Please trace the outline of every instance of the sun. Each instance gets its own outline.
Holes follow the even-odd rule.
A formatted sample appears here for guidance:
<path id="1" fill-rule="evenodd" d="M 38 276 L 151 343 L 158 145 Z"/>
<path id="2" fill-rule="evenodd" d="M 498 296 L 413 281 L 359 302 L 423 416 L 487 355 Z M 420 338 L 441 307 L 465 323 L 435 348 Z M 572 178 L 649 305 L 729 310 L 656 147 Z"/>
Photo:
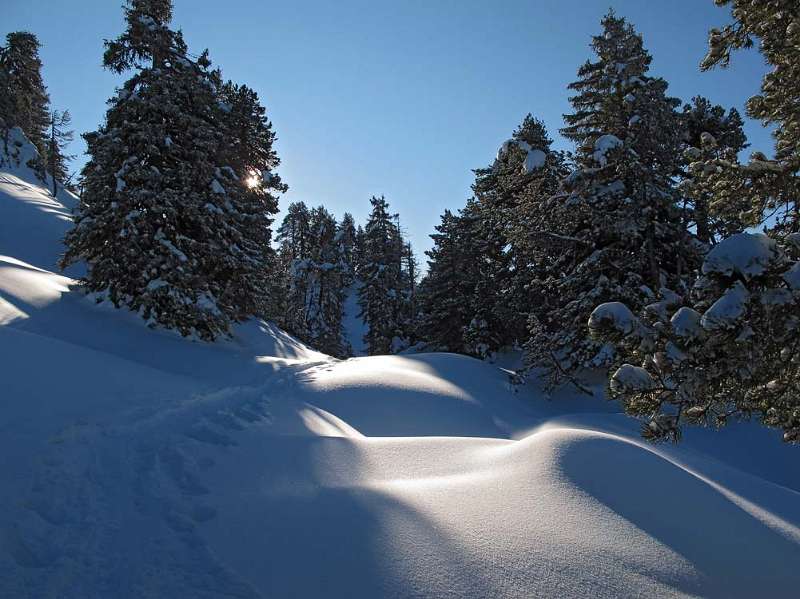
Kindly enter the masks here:
<path id="1" fill-rule="evenodd" d="M 252 175 L 245 180 L 245 183 L 248 188 L 252 189 L 258 186 L 260 182 L 260 179 L 257 174 L 253 173 Z"/>

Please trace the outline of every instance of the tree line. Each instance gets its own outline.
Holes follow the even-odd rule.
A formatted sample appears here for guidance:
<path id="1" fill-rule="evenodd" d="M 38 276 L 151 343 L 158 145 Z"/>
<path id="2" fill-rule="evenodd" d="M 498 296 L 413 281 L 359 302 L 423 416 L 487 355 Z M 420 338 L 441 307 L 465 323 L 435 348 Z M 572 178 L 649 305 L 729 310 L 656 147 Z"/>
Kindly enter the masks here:
<path id="1" fill-rule="evenodd" d="M 578 68 L 561 134 L 574 145 L 570 151 L 556 151 L 545 123 L 529 114 L 500 147 L 493 163 L 475 170 L 472 196 L 461 210 L 443 213 L 421 282 L 415 257 L 385 197 L 371 197 L 371 212 L 363 228 L 348 213 L 339 221 L 324 208 L 291 203 L 273 242 L 272 227 L 279 195 L 288 189 L 276 172 L 275 132 L 256 93 L 245 85 L 223 80 L 221 69 L 212 67 L 208 52 L 191 55 L 180 32 L 171 28 L 172 6 L 170 0 L 127 0 L 124 33 L 105 43 L 104 68 L 132 75 L 109 100 L 105 121 L 97 131 L 85 134 L 89 158 L 81 173 L 81 198 L 62 264 L 86 262 L 85 288 L 118 307 L 130 308 L 152 324 L 209 340 L 229 334 L 231 324 L 251 317 L 270 318 L 316 348 L 341 358 L 353 354 L 343 327 L 344 302 L 354 292 L 367 330 L 364 340 L 370 354 L 397 352 L 412 346 L 488 357 L 509 346 L 524 349 L 527 375 L 542 377 L 549 388 L 568 383 L 587 391 L 584 374 L 601 368 L 609 371 L 609 393 L 641 420 L 648 440 L 679 439 L 682 424 L 721 426 L 731 419 L 753 417 L 782 430 L 786 441 L 800 441 L 800 208 L 800 8 L 794 0 L 714 0 L 732 11 L 732 23 L 711 31 L 701 70 L 727 66 L 735 50 L 756 45 L 772 69 L 746 108 L 749 116 L 775 128 L 775 156 L 753 153 L 747 162 L 739 158 L 748 145 L 740 113 L 697 96 L 686 103 L 669 95 L 667 81 L 649 72 L 652 58 L 640 35 L 626 19 L 609 11 L 591 42 L 592 57 Z M 0 53 L 0 125 L 21 127 L 40 152 L 36 168 L 64 180 L 66 125 L 48 105 L 35 36 L 15 32 Z"/>
<path id="2" fill-rule="evenodd" d="M 590 45 L 594 56 L 579 67 L 561 134 L 575 144 L 573 152 L 554 151 L 544 123 L 529 115 L 500 148 L 494 163 L 476 171 L 472 198 L 456 215 L 446 210 L 434 235 L 428 271 L 420 286 L 421 326 L 431 347 L 481 356 L 515 345 L 525 349 L 526 373 L 542 377 L 550 387 L 568 383 L 587 391 L 582 375 L 599 368 L 609 370 L 609 395 L 622 401 L 627 412 L 643 419 L 643 435 L 650 440 L 678 439 L 683 424 L 721 426 L 731 419 L 755 417 L 783 431 L 785 441 L 800 441 L 800 207 L 800 5 L 793 0 L 762 1 L 716 0 L 718 6 L 732 8 L 733 23 L 710 32 L 708 53 L 700 69 L 728 66 L 733 50 L 757 46 L 770 68 L 759 93 L 748 101 L 746 114 L 774 128 L 775 156 L 754 152 L 748 161 L 740 161 L 740 153 L 748 146 L 739 113 L 698 96 L 685 104 L 669 95 L 667 81 L 650 73 L 651 56 L 633 25 L 610 11 Z"/>

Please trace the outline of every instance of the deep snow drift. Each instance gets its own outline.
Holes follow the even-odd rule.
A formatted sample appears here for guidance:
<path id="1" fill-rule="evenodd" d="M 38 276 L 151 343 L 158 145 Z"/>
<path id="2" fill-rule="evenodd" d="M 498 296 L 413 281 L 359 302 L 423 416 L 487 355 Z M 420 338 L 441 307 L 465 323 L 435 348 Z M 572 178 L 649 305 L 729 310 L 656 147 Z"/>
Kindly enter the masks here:
<path id="1" fill-rule="evenodd" d="M 636 424 L 603 400 L 575 396 L 568 389 L 548 401 L 534 387 L 513 389 L 506 373 L 495 366 L 451 354 L 369 357 L 338 361 L 313 351 L 268 323 L 252 322 L 236 327 L 234 339 L 213 345 L 188 341 L 168 332 L 148 329 L 136 315 L 92 303 L 54 266 L 74 198 L 64 193 L 54 200 L 24 167 L 0 171 L 0 452 L 0 597 L 480 597 L 690 595 L 719 596 L 790 596 L 800 585 L 800 475 L 798 448 L 781 445 L 777 435 L 754 426 L 740 425 L 721 432 L 688 430 L 683 445 L 651 447 L 639 441 Z"/>

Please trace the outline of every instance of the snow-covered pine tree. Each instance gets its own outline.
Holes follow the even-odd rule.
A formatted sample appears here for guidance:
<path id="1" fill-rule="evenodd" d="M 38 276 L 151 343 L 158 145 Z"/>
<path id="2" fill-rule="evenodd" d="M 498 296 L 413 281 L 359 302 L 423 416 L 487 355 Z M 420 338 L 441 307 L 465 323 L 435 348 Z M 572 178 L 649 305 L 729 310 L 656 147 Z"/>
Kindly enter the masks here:
<path id="1" fill-rule="evenodd" d="M 401 269 L 402 263 L 402 240 L 395 221 L 395 215 L 389 213 L 389 206 L 384 197 L 373 196 L 370 200 L 372 209 L 364 230 L 363 247 L 363 261 L 360 274 L 363 284 L 358 293 L 358 303 L 361 309 L 360 316 L 369 328 L 364 340 L 371 355 L 393 353 L 403 333 L 402 319 L 403 301 Z"/>
<path id="2" fill-rule="evenodd" d="M 666 81 L 647 75 L 651 57 L 631 25 L 611 12 L 602 21 L 603 34 L 594 37 L 591 45 L 597 60 L 587 62 L 578 70 L 578 80 L 569 86 L 577 93 L 570 99 L 575 111 L 565 116 L 566 126 L 561 132 L 576 143 L 576 169 L 566 180 L 565 192 L 549 205 L 552 238 L 563 242 L 563 248 L 529 290 L 539 304 L 530 321 L 531 336 L 527 344 L 529 365 L 545 367 L 550 385 L 572 380 L 581 368 L 610 366 L 614 357 L 613 347 L 593 340 L 585 323 L 595 306 L 606 301 L 625 300 L 637 309 L 652 301 L 661 286 L 682 290 L 685 276 L 696 267 L 697 253 L 688 232 L 682 226 L 673 179 L 679 164 L 683 132 L 676 108 L 680 102 L 666 95 Z"/>
<path id="3" fill-rule="evenodd" d="M 468 344 L 478 356 L 490 353 L 505 345 L 511 345 L 524 339 L 530 302 L 525 288 L 529 280 L 529 261 L 526 255 L 530 238 L 526 226 L 536 208 L 530 204 L 534 197 L 540 197 L 547 189 L 549 194 L 555 192 L 564 173 L 560 172 L 561 154 L 551 152 L 551 140 L 542 121 L 528 114 L 509 139 L 502 144 L 492 165 L 486 168 L 475 170 L 475 181 L 472 188 L 476 200 L 462 215 L 475 225 L 474 234 L 464 239 L 479 246 L 472 252 L 481 255 L 480 272 L 472 300 L 475 313 L 467 329 Z"/>
<path id="4" fill-rule="evenodd" d="M 20 127 L 39 152 L 39 162 L 30 165 L 43 179 L 46 171 L 47 145 L 50 118 L 49 99 L 41 74 L 42 65 L 39 55 L 40 44 L 36 36 L 29 32 L 20 31 L 7 34 L 5 46 L 0 49 L 0 71 L 2 75 L 3 93 L 4 99 L 0 101 L 2 124 L 6 131 L 13 126 Z"/>
<path id="5" fill-rule="evenodd" d="M 299 277 L 296 267 L 309 259 L 312 246 L 312 236 L 310 220 L 310 211 L 303 201 L 291 203 L 283 220 L 277 231 L 276 239 L 279 243 L 279 260 L 282 265 L 281 271 L 284 277 L 285 301 L 283 316 L 280 321 L 288 330 L 300 338 L 308 338 L 309 332 L 306 323 L 305 300 L 307 294 L 306 277 Z"/>
<path id="6" fill-rule="evenodd" d="M 359 224 L 356 229 L 355 239 L 353 251 L 353 259 L 354 271 L 357 278 L 360 278 L 362 269 L 365 262 L 364 249 L 364 245 L 365 233 L 363 227 Z"/>
<path id="7" fill-rule="evenodd" d="M 124 8 L 127 29 L 118 39 L 107 42 L 103 65 L 116 73 L 135 71 L 109 103 L 106 120 L 99 130 L 85 135 L 90 159 L 83 170 L 84 189 L 74 229 L 67 234 L 63 266 L 82 260 L 88 264 L 86 287 L 115 304 L 139 312 L 148 322 L 209 339 L 228 332 L 231 321 L 266 312 L 266 289 L 261 286 L 265 272 L 270 214 L 276 210 L 268 190 L 248 187 L 249 172 L 237 172 L 236 156 L 227 155 L 231 121 L 222 99 L 219 73 L 211 70 L 206 52 L 196 60 L 190 59 L 181 34 L 169 28 L 172 11 L 170 0 L 128 0 Z M 251 165 L 256 172 L 269 169 L 271 165 L 258 158 Z"/>
<path id="8" fill-rule="evenodd" d="M 469 228 L 463 217 L 446 210 L 442 216 L 440 224 L 435 227 L 436 231 L 431 237 L 434 243 L 433 247 L 425 252 L 428 258 L 428 270 L 420 284 L 419 293 L 420 313 L 419 336 L 433 347 L 439 350 L 468 354 L 464 334 L 473 317 L 472 300 L 477 282 L 479 256 L 469 253 L 476 248 L 465 238 L 469 233 Z"/>
<path id="9" fill-rule="evenodd" d="M 748 115 L 775 124 L 776 154 L 772 161 L 758 154 L 746 165 L 731 163 L 717 171 L 719 176 L 709 202 L 726 204 L 733 197 L 750 201 L 743 212 L 745 224 L 768 223 L 767 234 L 742 232 L 722 240 L 705 258 L 701 277 L 686 297 L 669 294 L 644 314 L 634 314 L 622 303 L 601 304 L 591 316 L 590 326 L 598 337 L 629 347 L 633 354 L 630 363 L 622 364 L 610 378 L 611 393 L 622 400 L 627 411 L 644 419 L 643 436 L 652 440 L 679 439 L 682 424 L 720 426 L 734 419 L 757 417 L 764 424 L 782 429 L 784 441 L 800 443 L 800 266 L 800 215 L 798 211 L 800 160 L 800 5 L 791 0 L 768 2 L 717 0 L 719 6 L 733 6 L 734 24 L 710 31 L 710 48 L 702 68 L 728 64 L 732 50 L 751 47 L 758 38 L 760 50 L 772 68 L 762 82 L 761 93 L 747 102 Z"/>
<path id="10" fill-rule="evenodd" d="M 336 239 L 339 246 L 339 259 L 342 264 L 342 268 L 345 279 L 344 283 L 346 287 L 354 283 L 356 268 L 356 230 L 354 218 L 351 213 L 345 213 L 337 227 Z"/>
<path id="11" fill-rule="evenodd" d="M 284 252 L 293 260 L 307 258 L 310 252 L 311 244 L 310 213 L 308 208 L 303 201 L 291 203 L 288 207 L 286 215 L 277 231 L 276 238 Z"/>
<path id="12" fill-rule="evenodd" d="M 401 284 L 403 291 L 403 297 L 404 303 L 402 311 L 402 317 L 403 337 L 407 345 L 413 345 L 420 337 L 418 329 L 418 292 L 419 266 L 411 243 L 403 240 L 402 247 Z"/>
<path id="13" fill-rule="evenodd" d="M 800 6 L 794 0 L 776 0 L 768 2 L 749 2 L 745 0 L 714 0 L 718 6 L 731 6 L 734 22 L 720 29 L 713 29 L 709 35 L 709 50 L 701 65 L 702 70 L 728 66 L 733 51 L 742 48 L 751 48 L 758 39 L 758 48 L 771 68 L 762 81 L 761 92 L 748 100 L 746 110 L 748 116 L 761 121 L 765 126 L 774 125 L 775 151 L 774 159 L 768 161 L 763 154 L 756 154 L 749 164 L 738 168 L 739 181 L 730 184 L 747 197 L 749 224 L 759 223 L 766 211 L 779 222 L 775 232 L 796 232 L 800 226 L 800 109 Z"/>
<path id="14" fill-rule="evenodd" d="M 73 132 L 69 127 L 71 123 L 71 116 L 68 110 L 63 112 L 53 110 L 50 115 L 47 144 L 46 163 L 48 174 L 51 178 L 52 192 L 56 197 L 59 182 L 63 183 L 69 178 L 67 163 L 75 157 L 65 153 L 67 145 L 73 141 Z"/>
<path id="15" fill-rule="evenodd" d="M 337 227 L 335 218 L 321 206 L 310 210 L 310 226 L 313 240 L 309 257 L 303 264 L 303 274 L 306 278 L 306 325 L 309 333 L 308 342 L 317 349 L 335 357 L 345 357 L 351 353 L 344 339 L 344 332 L 342 327 L 345 273 L 344 265 L 340 258 L 340 248 L 336 237 Z"/>
<path id="16" fill-rule="evenodd" d="M 743 230 L 746 226 L 739 217 L 741 202 L 737 200 L 725 201 L 719 184 L 722 172 L 738 162 L 738 153 L 747 147 L 742 118 L 734 107 L 727 112 L 722 106 L 714 105 L 704 97 L 698 96 L 684 106 L 682 115 L 686 142 L 680 174 L 680 191 L 688 202 L 685 212 L 686 225 L 695 227 L 697 239 L 703 243 L 712 243 L 724 236 Z"/>
<path id="17" fill-rule="evenodd" d="M 275 286 L 277 259 L 272 247 L 271 228 L 274 214 L 278 212 L 278 195 L 289 189 L 274 170 L 281 164 L 274 147 L 275 133 L 256 92 L 246 86 L 228 82 L 222 87 L 218 103 L 222 113 L 223 144 L 218 161 L 226 166 L 227 172 L 233 171 L 237 185 L 227 191 L 236 210 L 226 217 L 236 220 L 235 227 L 238 235 L 236 245 L 238 268 L 230 273 L 223 302 L 239 308 L 238 319 L 252 314 L 274 316 L 279 298 Z"/>

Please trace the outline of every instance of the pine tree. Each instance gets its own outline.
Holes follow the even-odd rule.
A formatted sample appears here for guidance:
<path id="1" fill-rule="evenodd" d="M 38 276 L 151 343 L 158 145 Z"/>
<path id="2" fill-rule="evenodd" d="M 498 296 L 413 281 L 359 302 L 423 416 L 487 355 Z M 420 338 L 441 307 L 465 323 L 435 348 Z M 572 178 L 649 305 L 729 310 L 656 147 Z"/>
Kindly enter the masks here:
<path id="1" fill-rule="evenodd" d="M 402 323 L 403 337 L 407 346 L 413 345 L 419 337 L 418 324 L 418 306 L 417 295 L 418 291 L 419 265 L 410 242 L 403 242 L 402 247 L 401 285 L 403 290 L 403 301 Z"/>
<path id="2" fill-rule="evenodd" d="M 310 222 L 314 240 L 311 253 L 306 268 L 309 279 L 307 301 L 307 316 L 306 320 L 309 331 L 309 343 L 322 351 L 336 357 L 345 357 L 350 353 L 344 341 L 344 332 L 342 327 L 345 273 L 340 258 L 339 245 L 336 236 L 337 225 L 333 216 L 321 206 L 312 210 Z"/>
<path id="3" fill-rule="evenodd" d="M 510 139 L 503 143 L 492 166 L 475 170 L 474 197 L 456 218 L 450 212 L 445 215 L 439 232 L 433 236 L 436 245 L 429 255 L 429 273 L 421 287 L 424 319 L 421 329 L 423 337 L 435 346 L 482 357 L 488 356 L 502 347 L 521 341 L 525 337 L 527 316 L 531 305 L 526 288 L 533 274 L 531 258 L 533 246 L 530 225 L 538 216 L 540 198 L 555 193 L 564 174 L 563 155 L 550 150 L 552 142 L 542 122 L 528 114 Z M 449 301 L 446 290 L 455 286 L 461 291 L 457 301 Z M 458 263 L 459 283 L 452 282 L 452 266 Z M 433 297 L 443 300 L 438 306 Z"/>
<path id="4" fill-rule="evenodd" d="M 306 322 L 306 311 L 307 281 L 304 276 L 299 276 L 298 265 L 302 265 L 309 259 L 312 246 L 312 235 L 310 217 L 310 213 L 304 202 L 294 202 L 289 205 L 286 215 L 277 231 L 277 239 L 280 244 L 279 253 L 285 278 L 286 300 L 282 321 L 285 327 L 295 335 L 302 339 L 308 337 L 309 333 Z"/>
<path id="5" fill-rule="evenodd" d="M 272 248 L 271 228 L 274 214 L 278 212 L 278 194 L 286 192 L 288 188 L 275 171 L 280 161 L 274 148 L 275 134 L 256 93 L 246 86 L 227 82 L 222 88 L 217 102 L 220 109 L 223 140 L 219 161 L 224 164 L 228 174 L 232 173 L 237 185 L 227 193 L 235 196 L 234 205 L 236 209 L 229 217 L 236 220 L 235 227 L 238 233 L 236 245 L 238 269 L 232 270 L 226 283 L 227 303 L 239 306 L 238 320 L 251 315 L 271 315 L 278 300 L 273 282 L 278 260 Z"/>
<path id="6" fill-rule="evenodd" d="M 565 116 L 566 126 L 561 132 L 576 143 L 576 169 L 565 181 L 565 191 L 548 204 L 553 231 L 544 231 L 563 246 L 529 290 L 539 305 L 530 319 L 531 336 L 527 344 L 529 365 L 545 367 L 551 385 L 567 380 L 576 382 L 575 376 L 582 368 L 610 366 L 614 358 L 613 346 L 598 342 L 590 336 L 586 323 L 595 305 L 623 298 L 636 309 L 652 301 L 662 286 L 682 290 L 684 276 L 695 268 L 698 260 L 694 244 L 681 223 L 673 177 L 678 169 L 683 132 L 676 109 L 680 102 L 666 95 L 667 82 L 647 75 L 651 58 L 643 46 L 642 39 L 627 22 L 611 13 L 602 20 L 603 33 L 593 38 L 592 48 L 598 59 L 579 68 L 578 80 L 569 87 L 577 92 L 570 100 L 575 111 Z"/>
<path id="7" fill-rule="evenodd" d="M 292 260 L 298 259 L 302 260 L 308 257 L 311 247 L 310 212 L 303 201 L 291 203 L 288 207 L 286 215 L 277 231 L 276 238 L 282 247 Z"/>
<path id="8" fill-rule="evenodd" d="M 420 285 L 420 336 L 435 349 L 460 353 L 469 353 L 466 346 L 465 333 L 473 317 L 473 299 L 477 282 L 477 270 L 478 256 L 468 253 L 475 248 L 468 241 L 469 228 L 465 218 L 446 210 L 441 218 L 441 223 L 435 227 L 436 233 L 430 235 L 435 245 L 426 252 L 428 259 L 428 270 Z"/>
<path id="9" fill-rule="evenodd" d="M 197 60 L 190 59 L 181 34 L 169 28 L 172 9 L 170 0 L 129 0 L 124 8 L 127 28 L 120 37 L 105 44 L 104 67 L 118 73 L 135 71 L 110 101 L 104 125 L 97 131 L 85 135 L 90 159 L 82 171 L 84 187 L 75 227 L 68 235 L 64 266 L 82 259 L 88 263 L 87 288 L 114 303 L 138 312 L 151 323 L 209 339 L 228 332 L 231 321 L 268 313 L 270 216 L 276 208 L 272 192 L 281 189 L 280 182 L 248 185 L 252 172 L 263 172 L 276 164 L 274 155 L 270 155 L 271 137 L 264 138 L 251 149 L 232 154 L 228 137 L 234 127 L 223 97 L 219 72 L 212 71 L 205 51 Z"/>
<path id="10" fill-rule="evenodd" d="M 750 204 L 747 216 L 750 225 L 758 223 L 765 211 L 772 212 L 772 217 L 778 220 L 777 230 L 784 232 L 800 232 L 800 175 L 800 109 L 798 102 L 800 91 L 800 6 L 792 0 L 776 0 L 768 2 L 749 2 L 745 0 L 714 0 L 718 6 L 731 6 L 734 22 L 720 29 L 712 29 L 709 35 L 709 50 L 701 65 L 702 70 L 729 66 L 732 52 L 738 49 L 752 47 L 757 38 L 759 50 L 772 68 L 764 77 L 760 93 L 749 99 L 746 106 L 748 116 L 762 122 L 765 126 L 774 125 L 775 155 L 773 160 L 767 160 L 765 156 L 757 154 L 749 165 L 733 170 L 730 184 L 744 194 Z M 737 169 L 740 181 L 735 181 Z"/>
<path id="11" fill-rule="evenodd" d="M 357 278 L 360 278 L 365 261 L 364 250 L 364 245 L 365 233 L 363 227 L 359 224 L 356 229 L 353 251 L 353 269 Z"/>
<path id="12" fill-rule="evenodd" d="M 384 197 L 373 196 L 370 201 L 372 209 L 364 231 L 363 248 L 363 262 L 360 275 L 364 285 L 359 289 L 358 302 L 361 309 L 360 316 L 369 328 L 364 338 L 371 355 L 392 353 L 396 348 L 397 340 L 403 335 L 402 316 L 403 301 L 401 273 L 402 251 L 401 237 L 394 220 L 396 216 L 389 213 L 389 206 Z"/>
<path id="13" fill-rule="evenodd" d="M 716 177 L 708 187 L 710 209 L 737 206 L 743 226 L 768 223 L 767 234 L 740 232 L 723 239 L 704 259 L 702 274 L 688 294 L 666 297 L 647 312 L 635 314 L 621 303 L 601 305 L 593 312 L 590 324 L 596 335 L 628 348 L 632 356 L 614 372 L 610 381 L 611 394 L 622 401 L 627 411 L 645 420 L 643 435 L 650 440 L 679 439 L 683 424 L 721 426 L 732 420 L 756 417 L 764 424 L 782 429 L 785 442 L 800 442 L 800 333 L 800 221 L 797 205 L 800 158 L 800 6 L 791 1 L 759 2 L 716 0 L 719 6 L 733 5 L 734 23 L 710 34 L 709 52 L 702 67 L 727 66 L 732 50 L 750 47 L 758 37 L 760 49 L 772 69 L 762 82 L 761 93 L 747 102 L 748 115 L 775 124 L 776 154 L 772 160 L 756 154 L 748 164 L 711 162 L 710 174 Z M 704 142 L 713 151 L 716 141 L 708 134 Z"/>
<path id="14" fill-rule="evenodd" d="M 357 233 L 353 216 L 349 213 L 345 213 L 342 218 L 341 222 L 338 224 L 336 237 L 339 248 L 340 259 L 345 279 L 345 285 L 348 286 L 354 282 L 356 269 L 356 251 Z"/>
<path id="15" fill-rule="evenodd" d="M 719 176 L 723 170 L 729 170 L 738 160 L 737 156 L 747 145 L 741 117 L 736 109 L 732 108 L 726 113 L 723 107 L 713 105 L 705 98 L 698 96 L 683 108 L 683 125 L 685 129 L 686 145 L 683 155 L 680 189 L 689 203 L 685 212 L 686 226 L 695 226 L 697 239 L 703 243 L 713 242 L 726 235 L 743 230 L 746 226 L 738 216 L 740 201 L 721 202 Z"/>
<path id="16" fill-rule="evenodd" d="M 5 98 L 0 101 L 0 106 L 3 125 L 6 129 L 15 126 L 19 126 L 39 152 L 40 160 L 31 166 L 44 178 L 47 156 L 47 142 L 50 118 L 49 99 L 41 74 L 42 65 L 39 55 L 40 44 L 35 34 L 22 31 L 9 33 L 6 37 L 6 46 L 0 49 L 0 71 L 2 75 L 3 94 Z"/>
<path id="17" fill-rule="evenodd" d="M 75 157 L 65 154 L 66 146 L 73 141 L 73 132 L 69 127 L 71 123 L 71 117 L 69 111 L 60 112 L 55 110 L 50 113 L 49 132 L 47 143 L 47 171 L 51 178 L 53 196 L 57 196 L 58 182 L 64 183 L 68 178 L 67 163 Z"/>
<path id="18" fill-rule="evenodd" d="M 528 270 L 523 248 L 527 240 L 519 218 L 527 219 L 530 206 L 521 206 L 526 196 L 529 200 L 537 188 L 552 187 L 551 192 L 558 188 L 558 178 L 553 179 L 555 185 L 549 185 L 556 155 L 549 156 L 552 142 L 542 122 L 528 114 L 509 140 L 503 143 L 492 166 L 475 171 L 475 181 L 472 188 L 476 200 L 465 213 L 475 226 L 474 236 L 470 237 L 477 246 L 473 252 L 481 256 L 479 281 L 476 286 L 473 301 L 475 313 L 466 333 L 476 355 L 486 355 L 505 345 L 511 345 L 524 338 L 529 304 L 524 289 Z"/>

